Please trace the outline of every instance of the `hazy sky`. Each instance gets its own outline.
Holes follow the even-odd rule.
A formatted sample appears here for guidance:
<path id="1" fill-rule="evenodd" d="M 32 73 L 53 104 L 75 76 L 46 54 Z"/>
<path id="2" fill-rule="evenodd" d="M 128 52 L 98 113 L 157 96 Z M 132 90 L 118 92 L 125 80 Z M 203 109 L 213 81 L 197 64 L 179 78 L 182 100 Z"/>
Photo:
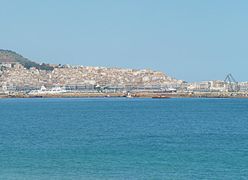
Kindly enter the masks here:
<path id="1" fill-rule="evenodd" d="M 138 68 L 148 68 L 162 71 L 174 77 L 188 81 L 196 81 L 214 79 L 224 79 L 226 74 L 230 72 L 240 81 L 248 80 L 248 0 L 243 0 L 0 0 L 0 48 L 14 50 L 31 59 L 50 63 L 75 64 L 98 66 Z"/>

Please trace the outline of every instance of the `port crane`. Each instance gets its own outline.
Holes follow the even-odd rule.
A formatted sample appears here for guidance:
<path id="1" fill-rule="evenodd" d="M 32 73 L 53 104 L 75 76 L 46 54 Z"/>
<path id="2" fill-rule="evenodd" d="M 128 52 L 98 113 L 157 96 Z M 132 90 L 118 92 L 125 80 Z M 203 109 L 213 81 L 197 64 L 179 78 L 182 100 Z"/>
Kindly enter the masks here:
<path id="1" fill-rule="evenodd" d="M 240 85 L 239 87 L 238 83 L 232 75 L 230 72 L 226 77 L 224 81 L 226 84 L 228 88 L 228 92 L 238 92 L 240 89 Z"/>

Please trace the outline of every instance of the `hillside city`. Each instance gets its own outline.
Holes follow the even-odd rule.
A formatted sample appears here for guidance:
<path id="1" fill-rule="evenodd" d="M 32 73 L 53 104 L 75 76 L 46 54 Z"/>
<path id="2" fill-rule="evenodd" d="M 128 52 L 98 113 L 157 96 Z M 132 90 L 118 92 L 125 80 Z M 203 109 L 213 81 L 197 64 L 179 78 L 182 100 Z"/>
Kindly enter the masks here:
<path id="1" fill-rule="evenodd" d="M 6 94 L 18 92 L 29 93 L 36 93 L 38 94 L 42 92 L 51 93 L 80 92 L 94 93 L 95 92 L 141 92 L 155 92 L 159 93 L 170 92 L 236 92 L 248 92 L 248 82 L 236 82 L 235 80 L 231 81 L 230 76 L 226 81 L 222 80 L 217 80 L 200 82 L 188 83 L 181 80 L 177 80 L 168 76 L 164 73 L 150 70 L 139 70 L 115 68 L 95 67 L 76 66 L 64 65 L 49 65 L 54 68 L 52 71 L 36 69 L 36 67 L 26 68 L 19 63 L 7 62 L 2 62 L 0 65 L 0 92 Z"/>
<path id="2" fill-rule="evenodd" d="M 41 89 L 41 87 L 49 89 L 56 88 L 62 88 L 68 91 L 83 91 L 87 92 L 102 91 L 111 91 L 115 92 L 129 90 L 127 91 L 136 90 L 159 90 L 162 88 L 172 87 L 176 87 L 183 82 L 170 77 L 160 72 L 149 70 L 139 70 L 127 69 L 115 68 L 93 67 L 75 66 L 63 65 L 65 66 L 51 65 L 55 68 L 52 71 L 40 70 L 33 67 L 29 69 L 25 68 L 21 64 L 17 63 L 3 64 L 3 62 L 0 66 L 1 69 L 0 74 L 0 84 L 2 92 L 28 91 L 37 90 Z"/>
<path id="3" fill-rule="evenodd" d="M 231 95 L 234 93 L 244 94 L 248 97 L 248 82 L 237 82 L 234 77 L 230 74 L 223 80 L 215 80 L 199 82 L 188 83 L 182 80 L 178 80 L 167 75 L 165 73 L 146 69 L 141 70 L 117 68 L 96 67 L 63 65 L 59 64 L 40 64 L 30 60 L 13 51 L 0 49 L 0 94 L 10 95 L 19 93 L 31 95 L 47 94 L 82 93 L 146 93 L 172 93 L 177 94 L 184 93 L 188 94 L 205 93 L 218 93 Z"/>

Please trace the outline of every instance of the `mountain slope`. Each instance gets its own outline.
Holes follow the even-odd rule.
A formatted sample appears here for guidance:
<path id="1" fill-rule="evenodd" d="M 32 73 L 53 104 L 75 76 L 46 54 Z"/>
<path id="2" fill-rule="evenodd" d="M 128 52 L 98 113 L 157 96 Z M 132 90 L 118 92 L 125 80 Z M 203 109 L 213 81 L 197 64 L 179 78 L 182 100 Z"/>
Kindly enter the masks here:
<path id="1" fill-rule="evenodd" d="M 44 64 L 39 64 L 24 57 L 17 53 L 13 51 L 0 49 L 0 63 L 18 63 L 22 64 L 25 68 L 30 69 L 32 67 L 34 67 L 38 69 L 45 70 L 53 70 L 53 68 L 52 67 L 48 65 L 43 63 Z"/>

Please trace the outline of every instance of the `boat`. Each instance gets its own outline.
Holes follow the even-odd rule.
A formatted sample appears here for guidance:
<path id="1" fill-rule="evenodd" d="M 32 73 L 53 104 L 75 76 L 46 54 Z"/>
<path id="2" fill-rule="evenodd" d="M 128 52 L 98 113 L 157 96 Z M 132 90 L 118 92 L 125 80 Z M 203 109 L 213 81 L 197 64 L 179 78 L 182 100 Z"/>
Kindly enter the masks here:
<path id="1" fill-rule="evenodd" d="M 30 92 L 29 91 L 29 95 L 33 95 L 48 94 L 56 94 L 65 93 L 67 92 L 64 87 L 54 87 L 51 89 L 47 89 L 46 87 L 42 86 L 40 90 L 34 90 Z"/>
<path id="2" fill-rule="evenodd" d="M 159 96 L 154 96 L 151 98 L 158 99 L 166 99 L 170 98 L 170 97 L 162 95 L 157 95 Z"/>

